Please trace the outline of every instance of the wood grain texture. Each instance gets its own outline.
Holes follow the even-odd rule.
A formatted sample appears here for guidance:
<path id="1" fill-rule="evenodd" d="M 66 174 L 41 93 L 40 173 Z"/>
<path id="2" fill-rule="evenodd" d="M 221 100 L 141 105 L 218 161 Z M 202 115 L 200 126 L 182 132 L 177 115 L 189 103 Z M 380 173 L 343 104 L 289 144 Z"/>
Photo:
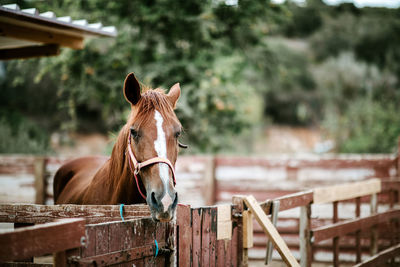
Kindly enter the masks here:
<path id="1" fill-rule="evenodd" d="M 36 223 L 34 224 L 50 222 L 56 219 L 65 218 L 85 218 L 87 224 L 115 221 L 120 221 L 121 219 L 118 205 L 74 205 L 70 204 L 64 205 L 46 205 L 24 204 L 0 204 L 0 222 Z M 124 208 L 124 219 L 128 220 L 131 219 L 135 219 L 139 217 L 147 217 L 151 215 L 147 205 L 126 205 Z"/>
<path id="2" fill-rule="evenodd" d="M 218 205 L 217 208 L 217 240 L 230 240 L 232 235 L 232 230 L 231 209 L 231 205 Z"/>
<path id="3" fill-rule="evenodd" d="M 314 204 L 328 203 L 331 202 L 345 200 L 372 194 L 381 192 L 381 179 L 370 179 L 368 180 L 359 182 L 349 183 L 339 185 L 324 187 L 314 189 L 314 201 L 313 199 Z"/>
<path id="4" fill-rule="evenodd" d="M 255 217 L 258 222 L 263 228 L 268 237 L 272 242 L 286 264 L 290 266 L 300 266 L 290 251 L 288 247 L 280 235 L 267 216 L 258 204 L 255 198 L 251 196 L 247 196 L 244 200 L 249 209 L 252 211 Z"/>
<path id="5" fill-rule="evenodd" d="M 0 244 L 8 244 L 0 249 L 0 261 L 6 261 L 24 259 L 35 256 L 40 256 L 46 254 L 78 247 L 81 247 L 81 240 L 85 235 L 85 220 L 81 219 L 64 219 L 59 221 L 45 224 L 32 226 L 18 229 L 13 231 L 0 234 Z"/>

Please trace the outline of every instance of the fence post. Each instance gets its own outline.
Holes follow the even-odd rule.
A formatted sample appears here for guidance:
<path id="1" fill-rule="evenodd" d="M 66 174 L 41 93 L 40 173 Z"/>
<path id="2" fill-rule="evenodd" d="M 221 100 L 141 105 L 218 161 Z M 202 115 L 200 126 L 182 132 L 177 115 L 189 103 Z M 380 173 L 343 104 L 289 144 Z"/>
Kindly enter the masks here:
<path id="1" fill-rule="evenodd" d="M 244 208 L 244 204 L 243 197 L 245 196 L 233 196 L 232 201 L 232 202 L 235 206 L 235 210 L 236 214 L 232 214 L 236 221 L 237 226 L 237 234 L 238 238 L 237 247 L 237 264 L 234 266 L 248 266 L 248 249 L 243 248 L 243 219 L 242 215 Z"/>
<path id="2" fill-rule="evenodd" d="M 308 204 L 308 205 L 300 207 L 300 218 L 299 227 L 300 249 L 300 266 L 303 267 L 311 267 L 312 257 L 311 232 L 310 234 L 311 224 L 311 204 Z"/>
<path id="3" fill-rule="evenodd" d="M 46 159 L 45 157 L 36 157 L 34 161 L 34 166 L 35 186 L 35 195 L 36 193 L 35 199 L 35 203 L 38 204 L 45 204 L 46 192 L 46 183 L 45 179 Z"/>

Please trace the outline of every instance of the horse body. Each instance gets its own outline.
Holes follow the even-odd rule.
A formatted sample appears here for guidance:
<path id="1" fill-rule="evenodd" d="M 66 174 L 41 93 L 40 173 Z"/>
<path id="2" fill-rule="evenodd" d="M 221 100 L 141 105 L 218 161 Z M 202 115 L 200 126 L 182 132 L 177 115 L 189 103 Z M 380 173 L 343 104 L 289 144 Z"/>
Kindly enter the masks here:
<path id="1" fill-rule="evenodd" d="M 173 218 L 177 203 L 177 193 L 174 188 L 174 173 L 173 166 L 176 162 L 179 144 L 178 139 L 181 130 L 181 126 L 173 110 L 180 95 L 180 89 L 179 84 L 174 85 L 168 94 L 164 94 L 161 90 L 148 90 L 142 95 L 140 91 L 140 86 L 132 72 L 125 80 L 124 89 L 124 96 L 131 105 L 131 114 L 126 124 L 120 132 L 110 158 L 98 157 L 90 157 L 80 158 L 67 163 L 58 170 L 54 179 L 54 199 L 56 204 L 117 204 L 122 203 L 127 204 L 148 203 L 154 220 L 168 221 Z M 157 159 L 141 169 L 132 169 L 132 164 L 148 161 L 150 159 Z"/>

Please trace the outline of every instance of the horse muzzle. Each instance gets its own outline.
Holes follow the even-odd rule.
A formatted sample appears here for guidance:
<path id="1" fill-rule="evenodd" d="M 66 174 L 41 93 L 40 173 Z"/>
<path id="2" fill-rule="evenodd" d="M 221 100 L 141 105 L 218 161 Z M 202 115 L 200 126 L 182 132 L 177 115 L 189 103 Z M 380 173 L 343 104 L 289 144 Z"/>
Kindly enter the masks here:
<path id="1" fill-rule="evenodd" d="M 174 218 L 178 201 L 178 196 L 177 192 L 173 192 L 172 197 L 167 193 L 166 193 L 162 196 L 153 191 L 146 199 L 150 209 L 152 217 L 155 221 L 167 222 L 172 220 Z"/>

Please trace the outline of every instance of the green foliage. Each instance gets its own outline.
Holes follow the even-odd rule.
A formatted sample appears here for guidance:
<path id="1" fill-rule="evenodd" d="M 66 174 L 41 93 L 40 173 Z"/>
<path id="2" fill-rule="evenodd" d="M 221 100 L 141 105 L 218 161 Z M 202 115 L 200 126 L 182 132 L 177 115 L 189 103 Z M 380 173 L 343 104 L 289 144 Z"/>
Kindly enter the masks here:
<path id="1" fill-rule="evenodd" d="M 324 118 L 323 125 L 330 135 L 334 137 L 337 143 L 338 150 L 342 152 L 363 153 L 393 152 L 400 132 L 400 108 L 398 104 L 400 97 L 395 95 L 397 80 L 392 74 L 380 71 L 376 66 L 372 66 L 355 60 L 353 54 L 349 53 L 343 53 L 337 58 L 330 58 L 325 62 L 315 67 L 314 73 L 316 78 L 317 85 L 321 90 L 321 95 L 324 102 Z"/>
<path id="2" fill-rule="evenodd" d="M 242 53 L 263 45 L 260 41 L 259 34 L 265 34 L 278 18 L 282 8 L 263 0 L 241 1 L 238 6 L 227 6 L 224 1 L 107 1 L 103 0 L 73 1 L 59 1 L 21 2 L 22 7 L 36 7 L 40 10 L 54 10 L 57 15 L 70 15 L 74 18 L 85 18 L 91 21 L 100 21 L 104 24 L 112 24 L 118 28 L 118 36 L 114 39 L 93 39 L 87 43 L 85 49 L 78 51 L 63 49 L 61 55 L 57 57 L 8 63 L 5 85 L 9 89 L 1 96 L 7 99 L 18 87 L 19 95 L 25 95 L 39 87 L 52 92 L 46 100 L 51 105 L 48 119 L 60 123 L 52 128 L 67 131 L 117 131 L 125 121 L 124 111 L 129 107 L 122 96 L 122 84 L 127 73 L 134 72 L 142 83 L 150 86 L 167 88 L 180 81 L 182 89 L 182 98 L 179 103 L 178 114 L 186 130 L 186 137 L 193 151 L 216 151 L 229 146 L 230 140 L 227 136 L 236 136 L 254 124 L 255 120 L 247 117 L 260 118 L 255 112 L 262 110 L 262 103 L 253 95 L 256 90 L 249 80 L 242 79 L 241 74 L 247 67 L 252 69 L 251 59 Z M 27 115 L 26 99 L 22 99 L 17 109 Z M 257 106 L 245 107 L 248 101 Z M 62 118 L 61 120 L 52 120 L 52 115 Z M 28 75 L 21 75 L 22 71 Z"/>
<path id="3" fill-rule="evenodd" d="M 17 114 L 11 114 L 7 112 L 7 118 L 1 113 L 0 120 L 0 153 L 19 153 L 42 154 L 49 152 L 48 139 L 46 132 L 45 132 L 33 122 L 25 119 Z"/>

